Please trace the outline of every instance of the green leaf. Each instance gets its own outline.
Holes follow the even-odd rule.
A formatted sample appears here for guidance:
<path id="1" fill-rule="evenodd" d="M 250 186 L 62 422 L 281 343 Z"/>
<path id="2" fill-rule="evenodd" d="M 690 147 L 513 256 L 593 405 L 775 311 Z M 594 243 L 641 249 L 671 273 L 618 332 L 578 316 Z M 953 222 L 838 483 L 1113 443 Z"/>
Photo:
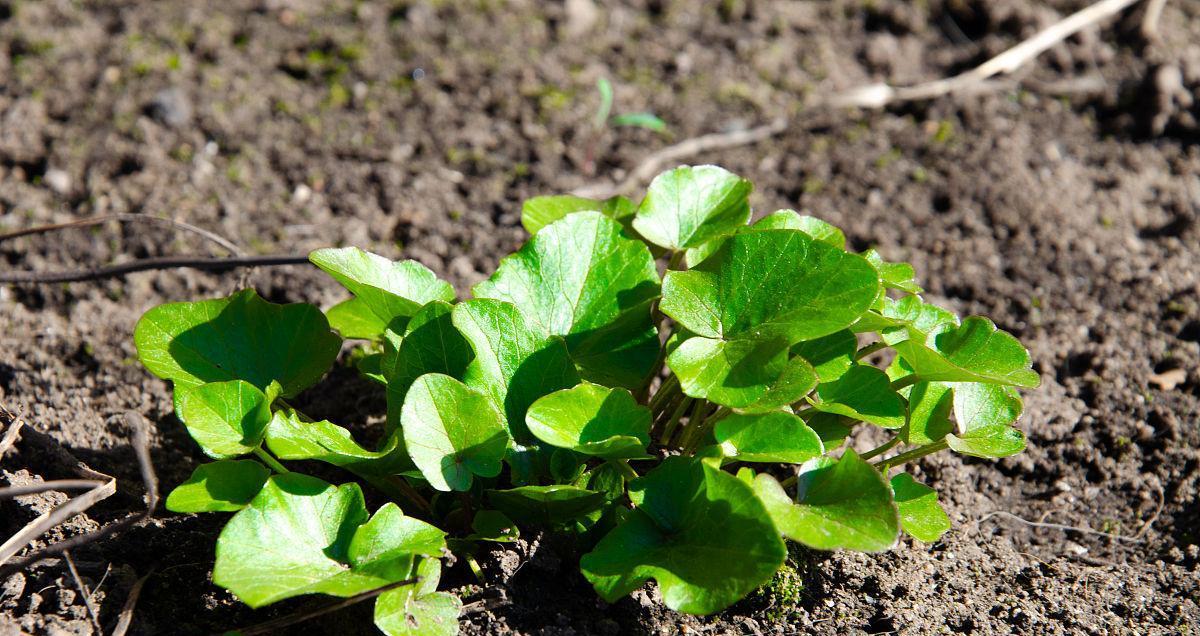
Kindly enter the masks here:
<path id="1" fill-rule="evenodd" d="M 921 379 L 928 381 L 994 383 L 1029 388 L 1038 387 L 1041 378 L 1031 367 L 1029 354 L 1015 337 L 996 328 L 989 319 L 974 316 L 965 319 L 958 328 L 943 325 L 940 331 L 930 333 L 924 341 L 916 337 L 892 345 Z"/>
<path id="2" fill-rule="evenodd" d="M 280 385 L 272 383 L 265 394 L 252 384 L 241 380 L 215 382 L 184 389 L 178 395 L 179 413 L 189 433 L 207 455 L 216 459 L 234 457 L 252 452 L 262 441 L 271 418 L 271 403 L 278 394 Z"/>
<path id="3" fill-rule="evenodd" d="M 746 223 L 751 215 L 748 200 L 752 187 L 750 182 L 716 166 L 682 166 L 657 176 L 651 183 L 633 221 L 633 227 L 650 242 L 665 248 L 675 250 L 697 247 L 714 238 L 731 233 Z"/>
<path id="4" fill-rule="evenodd" d="M 749 226 L 738 228 L 738 233 L 758 230 L 781 229 L 800 230 L 815 240 L 827 243 L 839 249 L 844 249 L 845 237 L 841 230 L 830 224 L 810 216 L 801 215 L 793 210 L 779 210 L 760 219 Z M 729 237 L 721 236 L 686 252 L 686 263 L 689 268 L 693 268 L 718 250 Z"/>
<path id="5" fill-rule="evenodd" d="M 612 459 L 645 458 L 652 415 L 648 408 L 637 403 L 626 389 L 613 389 L 585 382 L 569 389 L 561 390 L 538 399 L 529 409 L 526 415 L 526 424 L 533 435 L 547 444 L 589 455 Z"/>
<path id="6" fill-rule="evenodd" d="M 314 422 L 308 420 L 292 409 L 284 408 L 275 413 L 266 431 L 266 443 L 273 455 L 284 460 L 316 460 L 352 470 L 358 473 L 382 476 L 398 474 L 415 468 L 397 434 L 388 435 L 378 451 L 367 450 L 355 441 L 348 430 L 326 420 Z"/>
<path id="7" fill-rule="evenodd" d="M 799 503 L 795 503 L 773 477 L 762 473 L 755 478 L 755 490 L 784 536 L 815 549 L 825 550 L 844 549 L 868 552 L 886 551 L 895 545 L 899 531 L 899 516 L 890 486 L 879 472 L 848 449 L 836 463 L 812 469 L 801 474 Z"/>
<path id="8" fill-rule="evenodd" d="M 604 493 L 566 485 L 551 485 L 549 486 L 527 486 L 506 490 L 488 490 L 487 495 L 490 503 L 510 516 L 531 523 L 543 525 L 553 525 L 573 520 L 600 509 L 606 501 Z"/>
<path id="9" fill-rule="evenodd" d="M 780 339 L 741 339 L 728 341 L 699 337 L 693 337 L 685 341 L 667 356 L 667 365 L 679 378 L 682 391 L 690 397 L 702 398 L 722 405 L 754 412 L 767 412 L 802 399 L 817 383 L 816 373 L 805 359 L 799 357 L 788 359 L 786 342 Z"/>
<path id="10" fill-rule="evenodd" d="M 817 385 L 816 400 L 810 399 L 814 408 L 823 412 L 832 413 L 871 423 L 885 428 L 894 429 L 902 427 L 906 420 L 906 408 L 904 399 L 893 389 L 886 373 L 869 365 L 857 364 L 836 381 Z"/>
<path id="11" fill-rule="evenodd" d="M 490 400 L 483 394 L 448 376 L 440 374 L 427 374 L 417 379 L 410 389 L 401 412 L 401 423 L 405 444 L 413 461 L 431 486 L 442 491 L 466 491 L 471 487 L 473 476 L 494 477 L 499 474 L 509 440 L 501 415 Z"/>
<path id="12" fill-rule="evenodd" d="M 807 425 L 817 433 L 823 444 L 826 452 L 836 449 L 842 445 L 851 432 L 851 428 L 846 424 L 847 418 L 836 414 L 813 411 L 805 416 Z"/>
<path id="13" fill-rule="evenodd" d="M 540 230 L 520 251 L 503 259 L 494 275 L 472 289 L 476 298 L 491 298 L 513 303 L 543 336 L 563 336 L 583 378 L 638 389 L 657 360 L 659 342 L 653 325 L 650 304 L 659 294 L 659 280 L 653 257 L 644 243 L 624 237 L 620 225 L 598 212 L 579 212 L 568 216 Z"/>
<path id="14" fill-rule="evenodd" d="M 964 383 L 954 385 L 954 410 L 959 434 L 946 434 L 945 438 L 950 448 L 962 454 L 985 458 L 997 458 L 1011 456 L 1024 450 L 1026 443 L 1024 434 L 1010 425 L 1019 417 L 1024 405 L 1016 391 L 1008 387 L 988 384 Z"/>
<path id="15" fill-rule="evenodd" d="M 189 387 L 211 382 L 243 379 L 264 391 L 273 379 L 281 384 L 283 397 L 292 397 L 321 378 L 333 363 L 340 349 L 341 339 L 331 331 L 325 317 L 318 308 L 307 304 L 280 305 L 264 301 L 252 290 L 243 290 L 227 298 L 203 301 L 164 304 L 148 310 L 138 322 L 134 336 L 140 360 L 156 376 L 173 382 L 176 387 Z"/>
<path id="16" fill-rule="evenodd" d="M 472 524 L 473 534 L 468 537 L 472 540 L 483 540 L 497 542 L 509 542 L 516 541 L 520 535 L 518 526 L 503 512 L 494 510 L 481 510 L 475 514 Z"/>
<path id="17" fill-rule="evenodd" d="M 525 425 L 525 415 L 530 405 L 539 398 L 552 392 L 578 384 L 579 377 L 562 339 L 554 336 L 546 337 L 530 326 L 514 304 L 490 299 L 476 299 L 456 304 L 452 314 L 453 324 L 473 347 L 475 358 L 464 371 L 463 380 L 465 384 L 486 394 L 503 409 L 510 433 L 516 441 L 526 444 L 534 440 Z"/>
<path id="18" fill-rule="evenodd" d="M 880 285 L 876 272 L 862 257 L 845 252 L 796 230 L 763 230 L 735 234 L 717 252 L 690 271 L 669 271 L 664 278 L 661 310 L 697 335 L 717 339 L 755 338 L 760 339 L 781 338 L 789 344 L 818 338 L 840 331 L 855 322 L 871 306 Z"/>
<path id="19" fill-rule="evenodd" d="M 630 223 L 636 208 L 630 200 L 622 196 L 616 196 L 602 201 L 567 195 L 552 195 L 535 197 L 525 201 L 522 207 L 521 221 L 523 226 L 532 236 L 545 227 L 573 213 L 588 211 L 598 211 L 604 215 L 620 222 L 625 226 Z"/>
<path id="20" fill-rule="evenodd" d="M 846 373 L 854 364 L 857 351 L 857 339 L 853 332 L 847 329 L 816 339 L 798 343 L 792 346 L 791 353 L 803 357 L 813 366 L 817 375 L 821 382 L 830 382 L 836 380 Z"/>
<path id="21" fill-rule="evenodd" d="M 414 585 L 408 585 L 383 593 L 376 601 L 374 612 L 374 623 L 386 636 L 454 636 L 460 631 L 457 619 L 462 609 L 462 601 L 453 594 L 435 591 L 440 577 L 440 560 L 427 558 L 420 560 L 415 574 L 422 580 Z"/>
<path id="22" fill-rule="evenodd" d="M 354 247 L 318 249 L 310 253 L 309 260 L 339 282 L 358 298 L 386 325 L 398 318 L 409 318 L 427 303 L 435 300 L 450 302 L 455 298 L 453 287 L 448 283 L 437 278 L 436 274 L 423 265 L 413 260 L 394 262 L 384 257 Z"/>
<path id="23" fill-rule="evenodd" d="M 356 483 L 336 487 L 317 479 L 295 473 L 272 476 L 248 506 L 234 515 L 221 533 L 217 542 L 213 581 L 237 595 L 244 602 L 254 608 L 295 596 L 314 593 L 349 597 L 405 578 L 411 570 L 414 554 L 428 549 L 428 531 L 418 533 L 392 527 L 400 516 L 387 505 L 369 522 L 361 491 Z M 405 528 L 411 529 L 420 521 L 406 520 Z M 415 537 L 411 543 L 396 543 L 405 537 Z M 370 542 L 357 536 L 361 533 L 372 538 Z"/>
<path id="24" fill-rule="evenodd" d="M 255 460 L 221 460 L 198 466 L 187 480 L 170 492 L 165 503 L 167 510 L 179 513 L 220 512 L 235 512 L 246 506 L 262 488 L 272 472 Z"/>
<path id="25" fill-rule="evenodd" d="M 740 461 L 772 463 L 776 462 L 800 464 L 823 453 L 824 448 L 818 435 L 797 416 L 783 411 L 757 415 L 731 414 L 717 422 L 714 429 L 714 436 L 726 457 Z"/>
<path id="26" fill-rule="evenodd" d="M 405 516 L 396 504 L 390 502 L 383 505 L 370 519 L 355 530 L 347 550 L 347 561 L 355 571 L 372 574 L 393 580 L 404 580 L 411 568 L 411 557 L 415 555 L 430 556 L 439 556 L 446 547 L 446 533 L 423 521 Z"/>
<path id="27" fill-rule="evenodd" d="M 652 113 L 646 112 L 636 112 L 617 115 L 612 118 L 612 122 L 614 126 L 621 126 L 636 127 L 645 129 L 660 133 L 666 132 L 667 126 L 665 122 L 660 118 Z"/>
<path id="28" fill-rule="evenodd" d="M 387 381 L 388 429 L 394 430 L 399 421 L 400 410 L 410 387 L 417 378 L 427 373 L 438 373 L 461 379 L 474 355 L 470 344 L 452 323 L 452 305 L 439 301 L 431 301 L 415 314 L 406 326 L 403 338 L 396 338 L 395 333 L 390 331 L 386 342 L 380 371 Z"/>
<path id="29" fill-rule="evenodd" d="M 938 382 L 919 382 L 908 389 L 908 404 L 909 414 L 907 422 L 900 434 L 902 439 L 908 444 L 923 445 L 939 441 L 954 429 L 950 417 L 953 401 L 953 394 L 949 385 Z"/>
<path id="30" fill-rule="evenodd" d="M 931 543 L 939 539 L 952 526 L 949 518 L 938 502 L 937 491 L 914 480 L 912 476 L 906 473 L 900 473 L 891 479 L 890 483 L 893 490 L 902 528 L 909 535 L 925 543 Z"/>
<path id="31" fill-rule="evenodd" d="M 603 599 L 611 603 L 634 591 L 651 578 L 656 579 L 667 607 L 693 614 L 708 614 L 724 609 L 767 581 L 783 563 L 787 552 L 771 519 L 749 485 L 735 477 L 696 460 L 672 456 L 647 475 L 630 483 L 630 496 L 637 507 L 589 553 L 581 559 L 581 569 Z"/>
<path id="32" fill-rule="evenodd" d="M 882 331 L 882 339 L 890 345 L 911 338 L 924 339 L 928 334 L 947 328 L 958 327 L 959 317 L 949 310 L 924 302 L 918 296 L 908 296 L 896 301 L 887 300 L 884 304 L 880 314 L 905 328 L 889 329 L 885 327 Z"/>
<path id="33" fill-rule="evenodd" d="M 924 291 L 915 281 L 915 271 L 910 263 L 887 263 L 875 249 L 869 249 L 861 254 L 876 268 L 885 287 L 898 290 L 912 294 L 920 294 Z"/>
<path id="34" fill-rule="evenodd" d="M 352 339 L 377 340 L 381 339 L 384 331 L 387 327 L 387 323 L 378 317 L 361 298 L 353 297 L 329 308 L 325 313 L 331 327 L 340 334 L 343 338 Z"/>

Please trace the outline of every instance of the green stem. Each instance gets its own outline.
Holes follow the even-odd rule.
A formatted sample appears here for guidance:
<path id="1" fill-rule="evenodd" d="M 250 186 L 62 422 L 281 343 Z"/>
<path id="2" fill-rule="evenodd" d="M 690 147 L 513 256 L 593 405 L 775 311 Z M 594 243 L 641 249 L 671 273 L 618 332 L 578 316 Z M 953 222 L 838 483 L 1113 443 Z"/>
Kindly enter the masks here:
<path id="1" fill-rule="evenodd" d="M 627 460 L 623 459 L 618 459 L 614 460 L 609 460 L 609 464 L 615 468 L 620 472 L 627 482 L 639 478 L 639 476 L 633 468 L 629 465 Z"/>
<path id="2" fill-rule="evenodd" d="M 673 411 L 659 439 L 660 446 L 668 446 L 683 415 L 691 404 L 694 398 L 684 397 L 677 405 Z"/>
<path id="3" fill-rule="evenodd" d="M 880 461 L 875 464 L 882 473 L 886 474 L 888 470 L 906 463 L 940 451 L 948 448 L 948 443 L 943 439 L 900 454 L 888 459 Z"/>
<path id="4" fill-rule="evenodd" d="M 686 254 L 686 250 L 681 250 L 673 252 L 668 262 L 667 269 L 670 270 L 679 270 L 684 262 Z"/>
<path id="5" fill-rule="evenodd" d="M 411 504 L 432 518 L 432 511 L 431 504 L 402 477 L 396 475 L 379 477 L 355 472 L 355 474 L 392 499 Z"/>
<path id="6" fill-rule="evenodd" d="M 915 384 L 923 380 L 915 374 L 910 374 L 891 383 L 892 390 L 897 391 L 901 389 Z"/>
<path id="7" fill-rule="evenodd" d="M 673 395 L 678 393 L 679 381 L 676 375 L 670 375 L 662 383 L 652 397 L 648 405 L 652 412 L 656 413 L 660 412 L 665 405 L 664 402 Z"/>
<path id="8" fill-rule="evenodd" d="M 682 450 L 686 453 L 693 453 L 702 441 L 703 428 L 708 415 L 709 403 L 704 400 L 697 400 L 687 426 L 684 430 L 681 446 Z"/>
<path id="9" fill-rule="evenodd" d="M 290 472 L 287 468 L 282 465 L 278 460 L 269 454 L 266 450 L 259 446 L 254 449 L 253 453 L 269 467 L 277 473 L 282 474 L 286 474 Z"/>
<path id="10" fill-rule="evenodd" d="M 898 435 L 887 442 L 861 455 L 860 458 L 864 460 L 868 460 L 883 454 L 887 452 L 896 446 L 901 442 L 901 438 Z"/>
<path id="11" fill-rule="evenodd" d="M 855 360 L 860 360 L 870 355 L 887 347 L 887 343 L 880 341 L 866 346 L 858 350 L 855 354 Z"/>

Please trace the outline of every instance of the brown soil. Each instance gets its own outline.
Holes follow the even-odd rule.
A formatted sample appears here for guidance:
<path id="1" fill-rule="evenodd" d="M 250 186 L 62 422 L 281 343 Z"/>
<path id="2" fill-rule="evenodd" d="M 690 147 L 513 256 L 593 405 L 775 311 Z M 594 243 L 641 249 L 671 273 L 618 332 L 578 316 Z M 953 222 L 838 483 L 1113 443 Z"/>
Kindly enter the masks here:
<path id="1" fill-rule="evenodd" d="M 10 229 L 112 212 L 167 215 L 220 232 L 251 252 L 277 253 L 346 244 L 421 260 L 465 291 L 525 238 L 517 220 L 522 199 L 620 176 L 669 139 L 631 127 L 592 133 L 597 77 L 612 78 L 618 112 L 650 110 L 667 120 L 674 140 L 790 116 L 793 128 L 768 142 L 693 158 L 726 166 L 756 182 L 755 209 L 804 208 L 845 228 L 857 249 L 876 244 L 887 258 L 913 261 L 932 299 L 965 312 L 989 315 L 1028 344 L 1044 386 L 1027 394 L 1028 452 L 996 463 L 940 455 L 921 463 L 922 476 L 938 486 L 956 529 L 932 546 L 907 542 L 885 555 L 795 553 L 804 588 L 796 599 L 765 592 L 716 617 L 696 619 L 665 611 L 650 589 L 608 607 L 596 599 L 566 551 L 533 540 L 484 559 L 489 582 L 512 602 L 465 617 L 469 634 L 772 633 L 1184 634 L 1200 629 L 1200 140 L 1200 4 L 1168 2 L 1158 43 L 1141 40 L 1134 19 L 1085 32 L 1041 57 L 1009 85 L 876 113 L 805 113 L 801 99 L 877 79 L 916 82 L 966 69 L 1086 3 L 1081 0 L 790 2 L 731 0 L 710 11 L 688 2 L 633 0 L 588 14 L 589 1 L 341 2 L 254 0 L 207 5 L 183 0 L 141 3 L 0 0 L 0 228 Z M 241 277 L 178 270 L 85 284 L 0 287 L 0 400 L 94 468 L 119 478 L 119 493 L 38 543 L 86 531 L 142 507 L 142 487 L 120 414 L 132 408 L 156 423 L 152 454 L 165 489 L 182 481 L 202 457 L 170 413 L 169 389 L 137 365 L 130 332 L 139 314 L 161 302 L 228 294 Z M 111 629 L 135 579 L 153 571 L 138 604 L 131 634 L 195 634 L 226 630 L 326 602 L 306 598 L 251 612 L 208 581 L 219 517 L 160 514 L 154 522 L 73 554 L 106 628 Z M 10 241 L 0 246 L 2 268 L 48 270 L 213 248 L 155 227 L 126 225 Z M 0 633 L 91 634 L 94 627 L 64 563 L 54 562 L 0 580 Z M 371 430 L 383 412 L 382 393 L 343 368 L 302 400 L 311 413 Z M 270 298 L 330 304 L 342 296 L 334 283 L 306 267 L 253 271 L 248 280 Z M 68 476 L 67 466 L 21 441 L 0 468 L 9 484 Z M 314 620 L 302 629 L 311 634 L 372 633 L 368 605 Z M 13 532 L 61 495 L 0 503 L 0 533 Z M 993 511 L 1120 535 L 1130 540 L 1024 525 Z M 1182 368 L 1178 383 L 1155 375 Z M 460 565 L 449 580 L 470 582 Z"/>

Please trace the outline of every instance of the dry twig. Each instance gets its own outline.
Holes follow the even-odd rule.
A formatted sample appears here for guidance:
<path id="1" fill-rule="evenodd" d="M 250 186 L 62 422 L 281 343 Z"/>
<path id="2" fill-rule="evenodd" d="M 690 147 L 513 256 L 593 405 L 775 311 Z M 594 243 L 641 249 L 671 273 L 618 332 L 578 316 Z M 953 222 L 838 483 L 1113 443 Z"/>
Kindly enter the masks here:
<path id="1" fill-rule="evenodd" d="M 2 233 L 0 233 L 0 242 L 20 237 L 57 231 L 65 229 L 94 226 L 113 221 L 124 223 L 142 223 L 146 222 L 164 224 L 176 229 L 195 234 L 217 245 L 235 256 L 240 256 L 244 253 L 231 241 L 217 234 L 190 224 L 172 219 L 152 216 L 143 214 L 112 214 L 86 218 L 68 222 L 45 225 Z"/>
<path id="2" fill-rule="evenodd" d="M 131 588 L 128 596 L 123 606 L 116 624 L 110 636 L 125 636 L 132 622 L 133 614 L 135 608 L 141 592 L 147 580 L 155 573 L 153 569 L 151 571 L 137 580 Z"/>
<path id="3" fill-rule="evenodd" d="M 1143 542 L 1142 536 L 1128 536 L 1096 530 L 1087 527 L 1075 526 L 1053 523 L 1031 521 L 1005 511 L 993 511 L 976 520 L 975 525 L 977 526 L 984 521 L 996 517 L 1001 517 L 1013 520 L 1030 527 L 1061 530 L 1106 537 L 1114 540 L 1135 543 Z"/>
<path id="4" fill-rule="evenodd" d="M 87 610 L 93 626 L 97 634 L 104 634 L 99 620 L 98 611 L 92 598 L 93 592 L 88 589 L 80 576 L 69 551 L 64 551 L 63 556 L 67 563 L 69 571 L 78 590 L 83 598 L 84 605 Z"/>
<path id="5" fill-rule="evenodd" d="M 11 283 L 25 283 L 40 284 L 91 281 L 120 276 L 136 272 L 180 268 L 189 268 L 209 271 L 251 267 L 308 264 L 307 255 L 269 255 L 219 258 L 188 256 L 160 257 L 141 259 L 119 264 L 88 269 L 45 272 L 20 272 L 0 273 L 0 284 Z"/>
<path id="6" fill-rule="evenodd" d="M 881 108 L 893 103 L 929 99 L 977 87 L 996 75 L 1012 72 L 1047 50 L 1083 29 L 1120 12 L 1142 0 L 1101 0 L 1040 31 L 1028 39 L 992 58 L 977 67 L 954 76 L 911 86 L 894 87 L 885 83 L 880 83 L 863 86 L 826 98 L 823 103 L 836 107 Z"/>

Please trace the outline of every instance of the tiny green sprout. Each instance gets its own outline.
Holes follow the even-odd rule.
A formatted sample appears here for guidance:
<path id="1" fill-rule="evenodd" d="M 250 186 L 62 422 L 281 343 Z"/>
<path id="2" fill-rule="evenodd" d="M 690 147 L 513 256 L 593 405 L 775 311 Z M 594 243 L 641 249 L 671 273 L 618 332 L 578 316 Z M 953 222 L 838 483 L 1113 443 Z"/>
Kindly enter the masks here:
<path id="1" fill-rule="evenodd" d="M 962 317 L 924 301 L 911 264 L 887 261 L 877 250 L 851 251 L 843 231 L 812 216 L 784 209 L 752 219 L 750 182 L 717 166 L 681 166 L 655 177 L 641 201 L 545 195 L 525 202 L 521 221 L 532 237 L 463 299 L 431 270 L 413 261 L 395 261 L 356 248 L 316 249 L 309 259 L 345 288 L 350 296 L 323 312 L 312 305 L 270 303 L 248 289 L 224 298 L 160 305 L 143 315 L 134 337 L 141 363 L 174 386 L 174 412 L 210 459 L 167 496 L 167 508 L 178 513 L 216 512 L 232 515 L 217 541 L 213 581 L 255 608 L 305 593 L 348 597 L 378 589 L 373 622 L 385 635 L 446 636 L 457 634 L 461 600 L 438 589 L 444 559 L 452 554 L 482 577 L 473 557 L 487 543 L 515 541 L 526 530 L 567 534 L 580 549 L 579 569 L 601 598 L 612 603 L 653 580 L 673 610 L 701 615 L 720 611 L 757 590 L 794 606 L 801 579 L 785 562 L 789 549 L 887 551 L 902 541 L 937 542 L 952 526 L 933 485 L 920 482 L 904 467 L 938 451 L 994 460 L 1022 452 L 1027 442 L 1017 423 L 1024 407 L 1020 392 L 1041 382 L 1021 342 L 982 316 Z M 373 445 L 364 445 L 343 425 L 306 416 L 294 398 L 318 384 L 339 355 L 345 338 L 355 343 L 347 359 L 386 397 L 387 418 Z M 331 483 L 303 474 L 315 461 L 342 483 Z M 858 433 L 884 441 L 868 450 Z M 364 489 L 381 505 L 369 511 Z"/>

